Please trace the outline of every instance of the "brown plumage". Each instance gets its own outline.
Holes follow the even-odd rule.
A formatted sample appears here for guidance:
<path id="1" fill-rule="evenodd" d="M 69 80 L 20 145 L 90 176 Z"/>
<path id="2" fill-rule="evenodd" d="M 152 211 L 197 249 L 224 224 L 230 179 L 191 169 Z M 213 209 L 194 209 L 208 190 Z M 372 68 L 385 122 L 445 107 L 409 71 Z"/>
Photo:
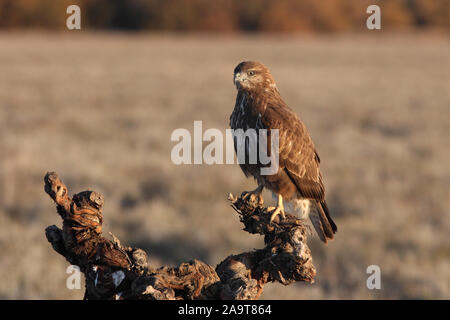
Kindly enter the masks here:
<path id="1" fill-rule="evenodd" d="M 260 169 L 264 166 L 259 160 L 254 164 L 249 164 L 248 157 L 244 163 L 240 163 L 240 167 L 246 176 L 252 176 L 258 181 L 258 188 L 248 194 L 260 195 L 264 186 L 278 196 L 278 204 L 271 218 L 272 221 L 279 213 L 284 217 L 283 199 L 288 202 L 293 203 L 296 207 L 301 206 L 303 213 L 309 216 L 314 227 L 321 240 L 326 243 L 328 239 L 333 239 L 337 228 L 330 215 L 325 199 L 325 190 L 319 166 L 320 159 L 310 136 L 304 124 L 294 111 L 288 107 L 281 97 L 270 71 L 261 62 L 242 62 L 234 69 L 234 82 L 238 90 L 235 106 L 230 118 L 230 125 L 233 130 L 241 129 L 246 130 L 279 129 L 279 165 L 277 173 L 270 175 L 262 175 Z M 245 144 L 247 157 L 249 153 L 249 145 Z M 267 145 L 271 142 L 269 134 Z M 235 138 L 235 150 L 237 147 Z"/>

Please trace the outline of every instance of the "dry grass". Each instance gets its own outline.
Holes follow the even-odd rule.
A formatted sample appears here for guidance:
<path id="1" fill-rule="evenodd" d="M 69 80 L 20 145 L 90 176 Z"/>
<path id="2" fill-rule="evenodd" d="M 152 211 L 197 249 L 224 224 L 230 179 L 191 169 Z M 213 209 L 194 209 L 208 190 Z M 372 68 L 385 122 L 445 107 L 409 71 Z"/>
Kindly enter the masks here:
<path id="1" fill-rule="evenodd" d="M 176 166 L 170 162 L 170 134 L 176 128 L 192 128 L 194 120 L 203 120 L 205 128 L 227 128 L 235 97 L 231 72 L 237 63 L 246 59 L 260 60 L 270 67 L 286 102 L 301 114 L 314 139 L 321 157 L 330 207 L 339 227 L 336 240 L 325 247 L 315 237 L 310 240 L 318 273 L 315 285 L 300 284 L 284 287 L 275 284 L 266 288 L 262 298 L 290 299 L 333 298 L 450 298 L 450 212 L 449 193 L 450 181 L 448 140 L 450 129 L 450 44 L 448 39 L 403 37 L 345 38 L 211 37 L 138 35 L 0 34 L 0 279 L 0 298 L 49 299 L 82 298 L 83 290 L 68 290 L 65 286 L 67 263 L 50 248 L 44 236 L 44 227 L 59 222 L 53 205 L 43 191 L 43 176 L 47 170 L 56 170 L 73 192 L 90 188 L 102 192 L 106 198 L 105 215 L 107 231 L 113 231 L 123 242 L 149 250 L 152 264 L 173 264 L 196 257 L 214 265 L 227 255 L 261 246 L 261 239 L 242 232 L 240 223 L 226 201 L 227 191 L 237 193 L 254 187 L 254 182 L 245 179 L 237 165 Z M 382 290 L 369 291 L 366 287 L 366 267 L 372 264 L 380 265 L 382 273 Z"/>

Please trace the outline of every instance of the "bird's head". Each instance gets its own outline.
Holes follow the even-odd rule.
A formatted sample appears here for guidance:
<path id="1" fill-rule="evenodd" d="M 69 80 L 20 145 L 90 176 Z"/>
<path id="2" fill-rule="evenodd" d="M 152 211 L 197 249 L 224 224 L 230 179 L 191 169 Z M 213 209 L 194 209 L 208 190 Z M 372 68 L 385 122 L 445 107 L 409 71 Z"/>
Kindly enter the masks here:
<path id="1" fill-rule="evenodd" d="M 244 61 L 237 65 L 234 70 L 233 81 L 235 85 L 238 90 L 250 91 L 259 90 L 257 89 L 268 91 L 272 89 L 276 89 L 276 85 L 274 80 L 269 70 L 266 66 L 259 62 L 248 61 Z"/>

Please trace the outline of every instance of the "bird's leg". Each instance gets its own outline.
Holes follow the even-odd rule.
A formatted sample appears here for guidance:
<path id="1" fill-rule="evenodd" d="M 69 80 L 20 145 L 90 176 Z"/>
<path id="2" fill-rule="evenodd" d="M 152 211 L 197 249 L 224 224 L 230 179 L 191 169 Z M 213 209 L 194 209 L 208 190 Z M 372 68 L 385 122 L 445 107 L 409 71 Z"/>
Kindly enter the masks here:
<path id="1" fill-rule="evenodd" d="M 264 186 L 263 184 L 259 184 L 257 188 L 254 190 L 246 192 L 243 193 L 243 199 L 247 199 L 249 197 L 251 198 L 248 200 L 254 200 L 256 196 L 257 200 L 258 198 L 258 203 L 262 205 L 264 203 L 261 193 L 262 195 L 262 193 Z"/>
<path id="2" fill-rule="evenodd" d="M 281 194 L 278 194 L 278 200 L 277 205 L 274 209 L 274 207 L 270 207 L 267 209 L 272 210 L 273 210 L 273 212 L 270 219 L 270 223 L 272 223 L 276 216 L 280 214 L 281 214 L 281 218 L 283 219 L 285 218 L 285 214 L 283 202 L 283 198 L 282 198 Z"/>

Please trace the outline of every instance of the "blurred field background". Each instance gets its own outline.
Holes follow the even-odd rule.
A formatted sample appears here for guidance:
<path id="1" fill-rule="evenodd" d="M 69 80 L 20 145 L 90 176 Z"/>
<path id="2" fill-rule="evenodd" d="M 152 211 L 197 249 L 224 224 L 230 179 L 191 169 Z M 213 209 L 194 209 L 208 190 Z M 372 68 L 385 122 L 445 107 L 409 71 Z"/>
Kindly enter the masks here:
<path id="1" fill-rule="evenodd" d="M 317 1 L 311 0 L 213 0 L 74 0 L 0 0 L 0 26 L 7 28 L 18 28 L 65 29 L 66 15 L 61 15 L 71 3 L 82 7 L 82 19 L 84 28 L 131 30 L 147 30 L 189 32 L 198 31 L 231 33 L 240 31 L 253 32 L 298 32 L 303 33 L 365 31 L 366 9 L 369 5 L 376 4 L 382 8 L 383 27 L 392 30 L 412 31 L 420 29 L 448 31 L 450 27 L 450 2 L 446 0 L 324 0 Z"/>
<path id="2" fill-rule="evenodd" d="M 57 171 L 73 193 L 89 189 L 105 194 L 105 234 L 111 230 L 125 244 L 146 249 L 152 265 L 174 265 L 195 257 L 216 266 L 224 257 L 263 246 L 262 239 L 243 232 L 237 216 L 229 206 L 225 195 L 255 188 L 253 180 L 246 180 L 237 165 L 174 165 L 170 159 L 172 130 L 179 128 L 193 129 L 193 120 L 203 120 L 203 128 L 227 129 L 236 93 L 232 83 L 232 70 L 238 62 L 249 59 L 263 61 L 271 70 L 285 101 L 301 115 L 313 138 L 322 159 L 328 202 L 339 228 L 335 241 L 324 247 L 314 235 L 309 240 L 318 274 L 315 284 L 270 285 L 265 288 L 262 299 L 425 299 L 450 297 L 450 152 L 448 146 L 450 127 L 450 54 L 448 1 L 374 1 L 382 10 L 382 31 L 368 31 L 365 27 L 367 1 L 320 1 L 274 1 L 260 1 L 214 1 L 146 1 L 110 1 L 0 1 L 0 204 L 0 299 L 82 299 L 84 291 L 66 289 L 68 263 L 50 248 L 43 231 L 48 225 L 61 224 L 54 205 L 43 190 L 43 177 L 48 170 Z M 82 31 L 65 31 L 65 6 L 79 2 L 83 12 Z M 381 267 L 382 290 L 366 289 L 366 267 L 373 264 Z M 140 32 L 111 32 L 111 29 L 135 30 Z M 266 202 L 273 203 L 270 195 L 265 193 Z"/>

